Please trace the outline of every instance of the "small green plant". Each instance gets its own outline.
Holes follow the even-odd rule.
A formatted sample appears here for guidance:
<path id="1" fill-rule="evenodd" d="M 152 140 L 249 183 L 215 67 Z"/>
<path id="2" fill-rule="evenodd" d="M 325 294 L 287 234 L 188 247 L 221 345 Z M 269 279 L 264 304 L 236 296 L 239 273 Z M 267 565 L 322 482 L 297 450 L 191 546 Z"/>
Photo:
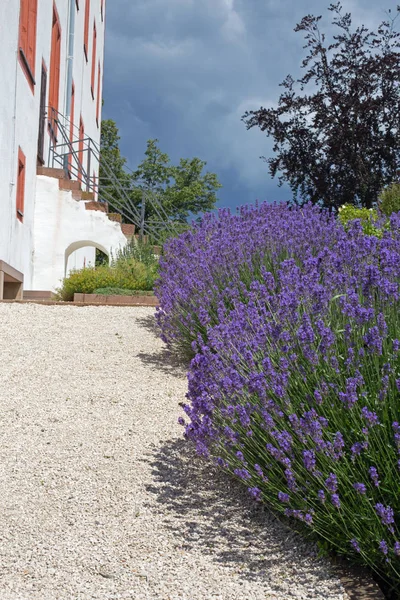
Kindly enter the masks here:
<path id="1" fill-rule="evenodd" d="M 108 287 L 106 288 L 101 288 L 94 290 L 93 294 L 104 295 L 123 295 L 127 296 L 142 295 L 150 296 L 154 295 L 154 291 L 135 290 L 120 288 Z"/>
<path id="2" fill-rule="evenodd" d="M 345 204 L 339 208 L 339 220 L 346 230 L 350 222 L 357 220 L 361 221 L 362 228 L 365 234 L 375 236 L 379 238 L 382 236 L 382 230 L 377 226 L 378 214 L 375 209 L 359 208 L 349 204 Z"/>
<path id="3" fill-rule="evenodd" d="M 147 267 L 154 268 L 158 268 L 158 258 L 154 253 L 154 249 L 152 245 L 140 241 L 133 237 L 124 248 L 118 250 L 114 258 L 112 255 L 111 266 L 116 267 L 128 261 L 134 260 L 141 263 Z"/>
<path id="4" fill-rule="evenodd" d="M 380 212 L 388 217 L 393 213 L 400 211 L 400 183 L 393 183 L 382 191 L 378 201 L 378 205 Z"/>

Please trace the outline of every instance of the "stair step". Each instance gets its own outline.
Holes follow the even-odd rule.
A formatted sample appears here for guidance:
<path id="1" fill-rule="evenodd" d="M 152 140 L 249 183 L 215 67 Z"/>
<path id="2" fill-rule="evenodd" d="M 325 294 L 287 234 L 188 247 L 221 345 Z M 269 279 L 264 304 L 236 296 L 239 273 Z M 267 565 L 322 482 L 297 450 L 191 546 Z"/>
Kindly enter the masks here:
<path id="1" fill-rule="evenodd" d="M 40 175 L 54 178 L 59 179 L 65 179 L 65 173 L 64 169 L 60 168 L 53 168 L 38 166 L 37 169 L 37 175 Z"/>
<path id="2" fill-rule="evenodd" d="M 85 203 L 85 209 L 88 210 L 103 211 L 101 212 L 107 213 L 108 207 L 106 203 L 103 203 L 94 201 L 90 201 Z"/>
<path id="3" fill-rule="evenodd" d="M 59 185 L 60 189 L 65 190 L 72 191 L 70 190 L 79 191 L 81 190 L 81 183 L 78 181 L 74 180 L 60 179 L 59 181 Z"/>
<path id="4" fill-rule="evenodd" d="M 81 195 L 81 199 L 84 201 L 93 201 L 95 197 L 94 193 L 93 192 L 85 191 L 82 190 Z"/>

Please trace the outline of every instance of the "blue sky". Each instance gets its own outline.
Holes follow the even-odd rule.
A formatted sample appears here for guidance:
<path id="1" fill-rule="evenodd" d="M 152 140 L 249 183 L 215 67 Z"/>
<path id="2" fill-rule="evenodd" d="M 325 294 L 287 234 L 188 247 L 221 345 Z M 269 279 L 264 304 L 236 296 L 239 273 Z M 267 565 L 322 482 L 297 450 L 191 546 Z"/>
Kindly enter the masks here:
<path id="1" fill-rule="evenodd" d="M 161 150 L 168 153 L 173 162 L 196 156 L 207 162 L 206 170 L 217 173 L 223 187 L 218 193 L 218 206 L 236 207 L 257 200 L 271 201 L 290 199 L 288 188 L 279 188 L 277 181 L 270 178 L 266 164 L 258 157 L 271 155 L 271 141 L 258 129 L 247 130 L 240 118 L 245 111 L 275 105 L 280 93 L 279 84 L 287 74 L 297 75 L 304 53 L 302 36 L 292 30 L 302 17 L 308 14 L 323 15 L 322 28 L 329 33 L 330 25 L 329 1 L 323 3 L 317 0 L 107 0 L 107 19 L 103 118 L 114 118 L 120 130 L 121 150 L 132 169 L 142 160 L 148 138 L 159 138 Z M 389 1 L 383 5 L 371 0 L 342 0 L 343 7 L 352 13 L 354 23 L 374 27 L 384 19 L 386 9 L 396 7 L 397 3 Z"/>

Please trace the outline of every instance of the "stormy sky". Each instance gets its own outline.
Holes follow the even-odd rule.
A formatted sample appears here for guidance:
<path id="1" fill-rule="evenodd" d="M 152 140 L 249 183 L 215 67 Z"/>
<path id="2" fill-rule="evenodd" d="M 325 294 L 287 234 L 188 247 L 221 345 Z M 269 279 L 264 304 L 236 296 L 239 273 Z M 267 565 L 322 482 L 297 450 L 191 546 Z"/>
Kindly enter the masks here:
<path id="1" fill-rule="evenodd" d="M 196 156 L 207 162 L 206 170 L 217 173 L 223 187 L 218 193 L 218 206 L 235 207 L 258 200 L 272 201 L 290 199 L 290 191 L 270 178 L 266 164 L 258 157 L 271 155 L 272 142 L 258 129 L 247 131 L 241 117 L 245 111 L 275 105 L 281 90 L 279 84 L 287 74 L 299 75 L 301 59 L 305 56 L 303 36 L 293 31 L 296 24 L 307 14 L 323 15 L 321 28 L 329 34 L 331 15 L 327 9 L 329 3 L 316 0 L 107 0 L 107 19 L 103 118 L 112 118 L 117 122 L 121 137 L 121 150 L 132 169 L 142 160 L 148 138 L 159 138 L 161 150 L 168 153 L 173 162 Z M 343 8 L 352 13 L 354 24 L 362 24 L 374 28 L 385 18 L 387 8 L 395 9 L 397 3 L 388 1 L 384 4 L 371 0 L 342 0 Z"/>

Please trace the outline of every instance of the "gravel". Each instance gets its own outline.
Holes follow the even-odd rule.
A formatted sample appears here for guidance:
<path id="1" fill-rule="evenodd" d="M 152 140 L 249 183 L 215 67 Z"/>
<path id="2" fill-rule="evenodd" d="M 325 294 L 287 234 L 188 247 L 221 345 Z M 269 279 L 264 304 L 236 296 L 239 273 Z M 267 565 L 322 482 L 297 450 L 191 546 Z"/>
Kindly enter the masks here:
<path id="1" fill-rule="evenodd" d="M 176 424 L 186 392 L 185 369 L 170 356 L 156 336 L 151 308 L 49 306 L 0 303 L 0 550 L 0 599 L 5 600 L 109 600 L 113 599 L 154 600 L 280 600 L 296 599 L 345 600 L 347 595 L 326 561 L 317 559 L 314 546 L 309 545 L 249 499 L 244 488 L 194 455 L 192 448 L 182 440 L 182 428 Z"/>

